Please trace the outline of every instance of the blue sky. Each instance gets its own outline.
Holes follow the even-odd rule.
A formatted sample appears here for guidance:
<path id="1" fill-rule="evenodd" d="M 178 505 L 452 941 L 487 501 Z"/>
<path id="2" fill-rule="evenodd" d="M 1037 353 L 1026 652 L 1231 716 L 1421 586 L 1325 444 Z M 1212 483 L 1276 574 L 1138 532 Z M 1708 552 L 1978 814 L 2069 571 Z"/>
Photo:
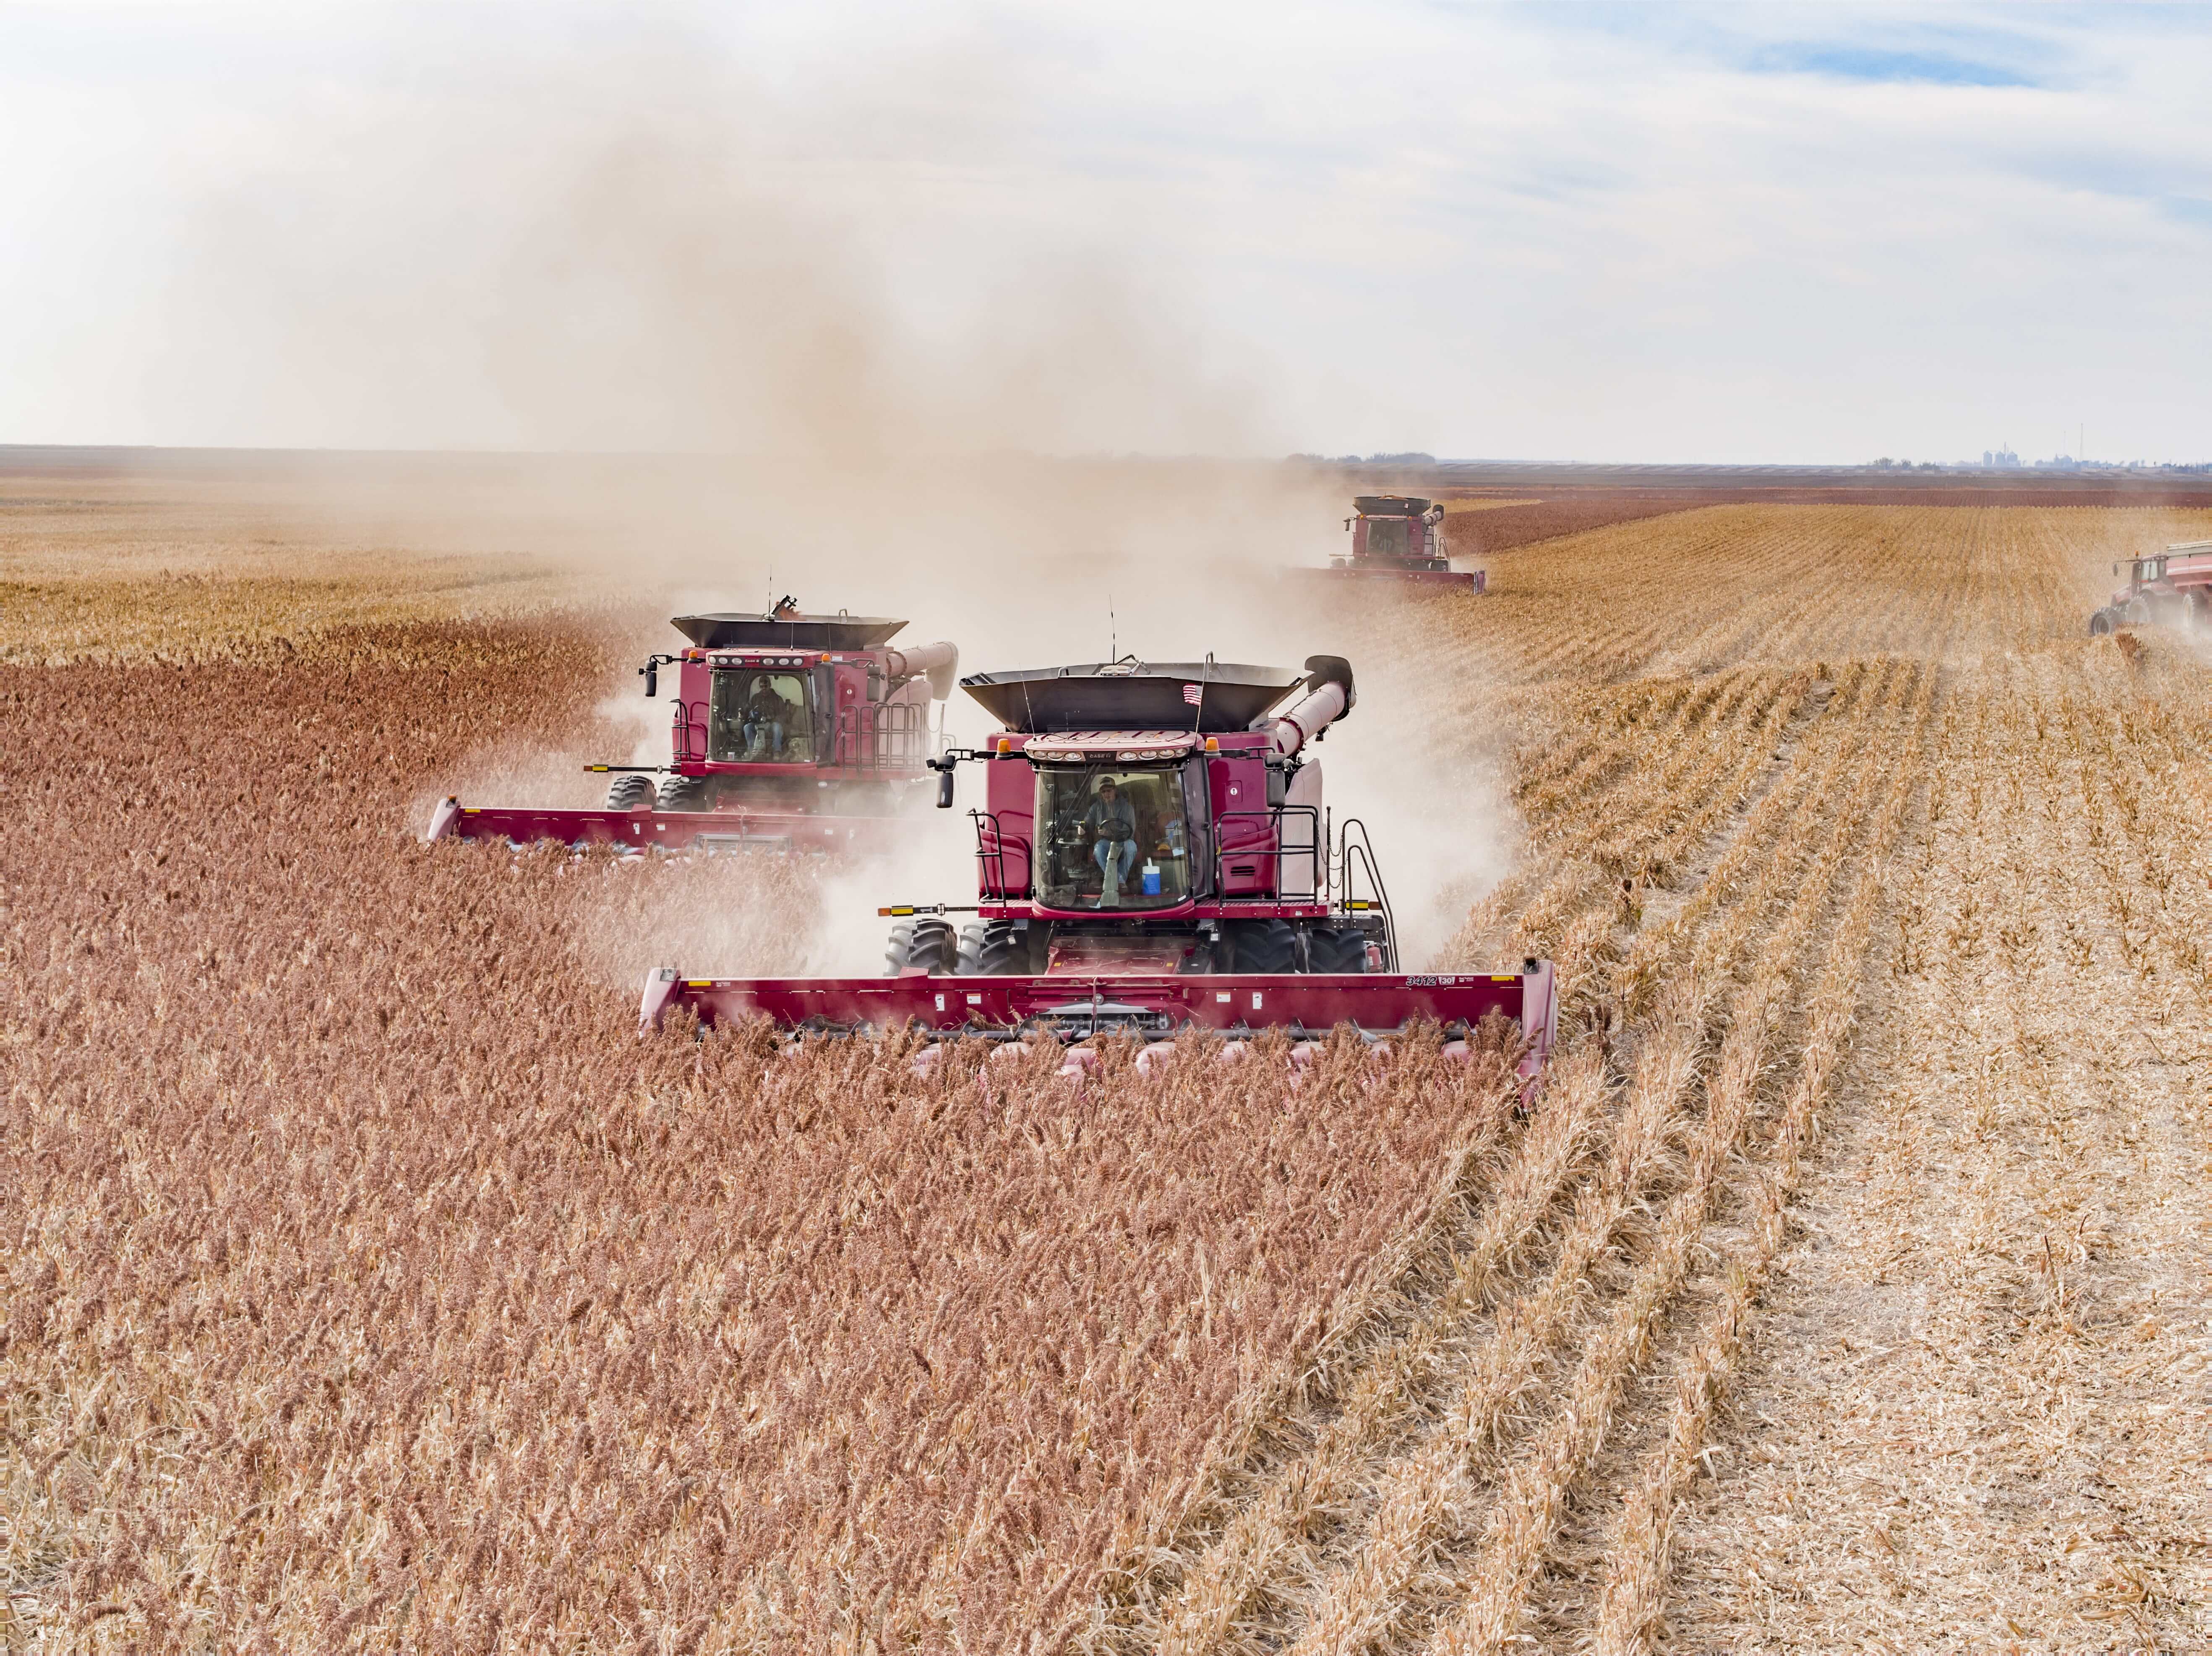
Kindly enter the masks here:
<path id="1" fill-rule="evenodd" d="M 2201 89 L 2212 81 L 2212 8 L 2050 6 L 863 5 L 10 5 L 0 27 L 0 440 L 502 446 L 1025 446 L 1079 449 L 1376 450 L 1559 459 L 1803 461 L 1956 458 L 1998 445 L 2134 458 L 2212 458 L 2212 157 Z"/>

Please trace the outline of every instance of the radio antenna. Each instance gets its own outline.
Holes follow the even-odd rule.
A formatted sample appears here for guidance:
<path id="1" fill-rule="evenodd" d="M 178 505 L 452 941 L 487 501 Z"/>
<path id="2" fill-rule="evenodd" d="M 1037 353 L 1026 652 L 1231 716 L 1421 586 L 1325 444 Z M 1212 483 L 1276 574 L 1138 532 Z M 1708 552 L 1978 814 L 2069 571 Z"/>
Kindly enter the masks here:
<path id="1" fill-rule="evenodd" d="M 1109 598 L 1109 661 L 1119 661 L 1117 626 L 1113 604 Z"/>

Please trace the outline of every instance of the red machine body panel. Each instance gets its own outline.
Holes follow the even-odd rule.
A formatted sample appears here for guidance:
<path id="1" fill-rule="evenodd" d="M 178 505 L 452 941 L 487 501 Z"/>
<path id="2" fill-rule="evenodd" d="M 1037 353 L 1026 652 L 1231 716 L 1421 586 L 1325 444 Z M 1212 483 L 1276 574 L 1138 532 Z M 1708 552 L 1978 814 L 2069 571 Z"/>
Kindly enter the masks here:
<path id="1" fill-rule="evenodd" d="M 1078 733 L 1116 739 L 1092 743 L 1090 750 L 1109 762 L 1120 754 L 1158 755 L 1179 759 L 1186 788 L 1203 786 L 1220 851 L 1221 877 L 1217 901 L 1188 906 L 1182 913 L 1223 913 L 1224 904 L 1278 895 L 1279 863 L 1297 859 L 1278 857 L 1276 834 L 1280 814 L 1268 804 L 1267 736 L 1261 732 L 1238 732 L 1213 738 L 1212 746 L 1201 747 L 1189 732 Z M 1032 742 L 1042 747 L 1052 738 L 1007 731 L 992 737 L 984 767 L 986 803 L 978 822 L 981 912 L 991 916 L 1033 889 L 1036 772 L 1026 755 Z M 1320 914 L 1328 907 L 1314 879 L 1302 881 L 1304 895 L 1304 910 Z M 1061 912 L 1036 907 L 1039 914 Z"/>
<path id="2" fill-rule="evenodd" d="M 890 773 L 921 780 L 928 756 L 929 685 L 919 676 L 887 688 L 884 652 L 808 652 L 761 651 L 708 651 L 694 647 L 678 659 L 678 693 L 672 709 L 671 769 L 691 776 L 842 773 L 873 780 Z M 739 686 L 764 681 L 793 703 L 805 731 L 786 731 L 778 760 L 750 757 L 743 713 L 726 706 L 734 698 L 716 689 L 733 682 Z"/>
<path id="3" fill-rule="evenodd" d="M 634 850 L 713 851 L 752 845 L 824 852 L 885 853 L 913 834 L 913 822 L 894 816 L 835 816 L 754 811 L 727 808 L 702 811 L 544 810 L 529 808 L 466 807 L 450 796 L 434 813 L 428 839 L 502 840 L 517 844 L 544 840 L 574 845 L 606 845 Z"/>
<path id="4" fill-rule="evenodd" d="M 647 973 L 641 1004 L 641 1032 L 658 1028 L 671 1009 L 688 1008 L 705 1024 L 764 1015 L 783 1028 L 854 1033 L 910 1026 L 941 1036 L 1041 1029 L 1072 1040 L 1117 1031 L 1161 1039 L 1190 1028 L 1236 1032 L 1283 1026 L 1319 1034 L 1347 1022 L 1370 1034 L 1399 1030 L 1417 1019 L 1470 1027 L 1493 1014 L 1518 1023 L 1540 1063 L 1556 1037 L 1557 1004 L 1552 967 L 1540 961 L 1516 974 L 1224 975 L 985 977 L 909 973 L 886 978 L 763 980 L 685 979 L 665 967 Z"/>
<path id="5" fill-rule="evenodd" d="M 974 676 L 963 683 L 1006 724 L 977 749 L 949 752 L 944 764 L 981 762 L 985 800 L 970 816 L 976 833 L 977 896 L 973 908 L 894 905 L 890 964 L 948 971 L 956 943 L 967 970 L 988 974 L 1056 976 L 1117 969 L 1121 960 L 1165 962 L 1158 969 L 1194 974 L 1395 972 L 1395 929 L 1364 826 L 1353 818 L 1334 826 L 1324 807 L 1316 743 L 1355 701 L 1349 663 L 1314 656 L 1304 672 L 1207 659 L 1199 663 L 1114 662 Z M 949 917 L 958 911 L 977 917 L 955 937 Z"/>
<path id="6" fill-rule="evenodd" d="M 1370 583 L 1432 588 L 1480 595 L 1486 592 L 1486 572 L 1375 567 L 1349 562 L 1334 565 L 1327 569 L 1306 569 L 1297 572 L 1302 576 L 1334 583 Z"/>

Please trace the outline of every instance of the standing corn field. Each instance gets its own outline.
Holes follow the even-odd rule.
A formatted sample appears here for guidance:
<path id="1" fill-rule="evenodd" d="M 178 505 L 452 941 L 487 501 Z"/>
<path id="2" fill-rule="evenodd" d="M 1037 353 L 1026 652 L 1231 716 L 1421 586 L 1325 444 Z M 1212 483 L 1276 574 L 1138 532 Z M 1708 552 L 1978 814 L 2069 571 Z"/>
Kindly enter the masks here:
<path id="1" fill-rule="evenodd" d="M 1243 1432 L 1109 1589 L 1093 1638 L 1111 1650 L 1337 1652 L 1812 1648 L 1881 1625 L 1896 1649 L 1986 1637 L 2022 1650 L 2200 1643 L 2207 1628 L 2201 1494 L 2190 1482 L 2206 1450 L 2205 1022 L 2212 867 L 2190 824 L 2210 780 L 2202 663 L 2086 646 L 2073 636 L 2075 594 L 2106 546 L 2188 521 L 2091 513 L 1723 507 L 1561 542 L 1492 574 L 1491 624 L 1464 635 L 1469 685 L 1525 736 L 1505 767 L 1525 831 L 1520 866 L 1467 918 L 1455 957 L 1522 948 L 1553 955 L 1578 1034 L 1540 1113 L 1468 1197 L 1447 1252 L 1401 1279 L 1395 1317 L 1316 1363 L 1296 1397 Z M 2012 1262 L 1986 1289 L 1935 1311 L 1970 1276 L 1910 1231 L 1883 1231 L 1830 1132 L 1878 1120 L 1917 1144 L 1959 1107 L 1982 1111 L 1972 1176 L 1985 1191 L 1972 1258 Z M 2085 1301 L 2105 1301 L 2098 1333 L 2073 1327 L 2071 1395 L 2045 1362 L 2031 1408 L 2063 1399 L 2075 1440 L 2118 1446 L 2134 1489 L 2087 1478 L 1992 1517 L 1970 1469 L 2037 1451 L 2009 1338 L 1960 1374 L 1997 1304 Z M 2042 1142 L 2051 1186 L 2017 1187 L 1995 1147 L 2000 1081 L 2028 1060 L 1990 1049 L 1991 949 L 2010 970 L 2048 961 L 2011 996 L 2043 1091 L 2073 1128 Z M 1885 1195 L 1955 1229 L 1972 1213 L 1890 1149 Z M 1620 585 L 1658 568 L 1686 589 L 1623 619 Z M 1887 1477 L 1873 1501 L 1831 1433 L 1840 1416 Z M 1865 1250 L 1819 1247 L 1841 1192 Z M 2124 1329 L 2141 1352 L 2100 1375 L 2087 1352 Z M 2008 836 L 2003 847 L 1956 837 L 1962 801 Z M 1936 895 L 1941 869 L 1973 868 L 1980 895 Z M 1912 1561 L 1899 1513 L 1936 1510 Z M 1945 947 L 1970 949 L 1953 979 L 1929 977 Z M 2076 1216 L 2051 1236 L 2006 1213 Z M 1929 1467 L 1927 1445 L 1949 1441 L 1958 1461 Z"/>
<path id="2" fill-rule="evenodd" d="M 2209 1641 L 2204 1502 L 2212 914 L 2212 673 L 2188 655 L 2076 638 L 2083 586 L 2117 544 L 2207 533 L 2201 518 L 2115 511 L 1734 503 L 1614 525 L 1500 558 L 1480 605 L 1376 609 L 1346 647 L 1419 659 L 1454 710 L 1501 739 L 1478 753 L 1516 819 L 1512 868 L 1455 925 L 1439 966 L 1546 954 L 1559 965 L 1564 1052 L 1525 1111 L 1502 1049 L 1457 1065 L 1417 1042 L 1382 1063 L 1344 1038 L 1306 1071 L 1192 1052 L 1142 1072 L 1121 1052 L 1079 1083 L 1042 1058 L 915 1063 L 896 1043 L 781 1052 L 757 1033 L 635 1042 L 624 941 L 725 914 L 698 942 L 741 969 L 814 916 L 820 894 L 784 864 L 419 851 L 404 836 L 429 779 L 492 746 L 567 740 L 617 650 L 603 625 L 571 617 L 459 622 L 364 588 L 341 625 L 270 639 L 271 590 L 204 586 L 153 628 L 137 576 L 51 573 L 0 677 L 15 735 L 0 779 L 26 830 L 0 840 L 0 1547 L 8 1641 L 73 1649 L 1474 1651 L 1890 1647 L 2188 1648 Z M 441 994 L 465 962 L 496 992 Z M 154 705 L 161 723 L 115 726 L 106 709 Z"/>

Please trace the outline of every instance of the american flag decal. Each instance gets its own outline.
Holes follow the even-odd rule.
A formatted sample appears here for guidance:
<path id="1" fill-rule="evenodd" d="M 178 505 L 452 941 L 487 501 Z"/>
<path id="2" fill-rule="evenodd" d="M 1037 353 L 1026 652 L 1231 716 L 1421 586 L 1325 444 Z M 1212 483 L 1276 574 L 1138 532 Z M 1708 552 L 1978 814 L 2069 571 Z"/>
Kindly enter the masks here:
<path id="1" fill-rule="evenodd" d="M 1202 691 L 1199 684 L 1187 683 L 1182 686 L 1182 699 L 1188 704 L 1197 705 L 1200 702 Z"/>

